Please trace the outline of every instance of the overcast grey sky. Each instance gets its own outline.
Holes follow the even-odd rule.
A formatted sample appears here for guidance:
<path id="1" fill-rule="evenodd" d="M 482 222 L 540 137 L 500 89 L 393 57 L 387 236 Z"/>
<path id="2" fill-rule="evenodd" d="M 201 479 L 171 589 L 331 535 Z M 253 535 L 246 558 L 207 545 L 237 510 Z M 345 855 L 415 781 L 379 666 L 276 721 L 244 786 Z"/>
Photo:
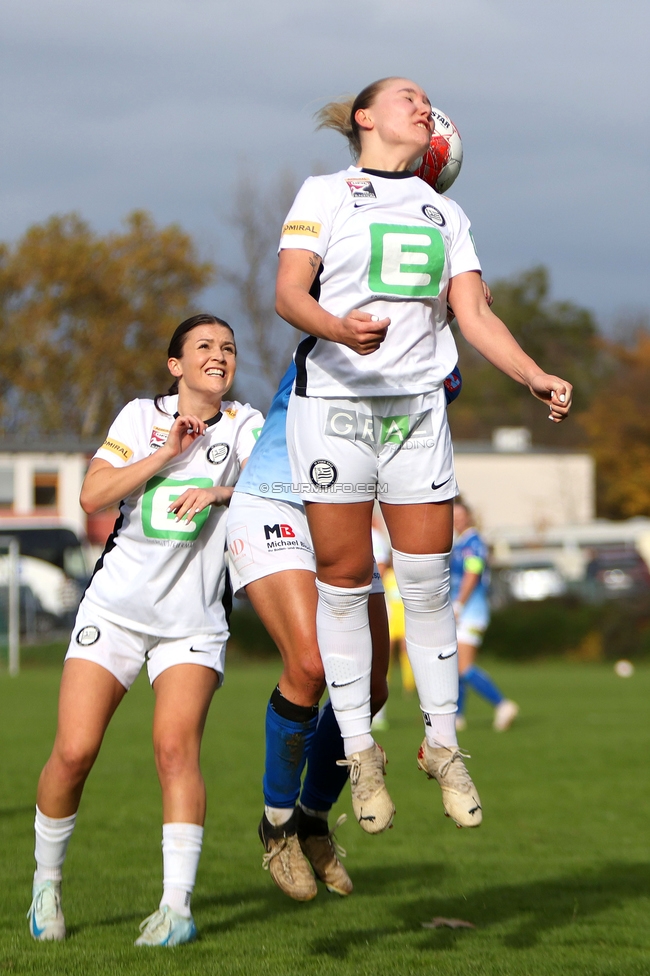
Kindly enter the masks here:
<path id="1" fill-rule="evenodd" d="M 650 5 L 644 0 L 453 0 L 354 0 L 307 3 L 296 0 L 3 0 L 0 16 L 3 156 L 1 175 L 0 239 L 12 239 L 51 214 L 77 210 L 99 230 L 113 229 L 131 208 L 146 207 L 159 222 L 178 221 L 195 235 L 205 249 L 227 255 L 230 230 L 223 222 L 235 178 L 245 159 L 262 183 L 288 166 L 302 179 L 316 161 L 327 171 L 349 165 L 346 146 L 335 133 L 314 133 L 311 114 L 325 101 L 388 74 L 406 74 L 424 86 L 434 103 L 454 118 L 463 136 L 466 163 L 452 193 L 470 216 L 487 280 L 543 262 L 551 268 L 554 295 L 590 306 L 605 324 L 621 310 L 650 307 L 648 228 L 648 126 Z"/>

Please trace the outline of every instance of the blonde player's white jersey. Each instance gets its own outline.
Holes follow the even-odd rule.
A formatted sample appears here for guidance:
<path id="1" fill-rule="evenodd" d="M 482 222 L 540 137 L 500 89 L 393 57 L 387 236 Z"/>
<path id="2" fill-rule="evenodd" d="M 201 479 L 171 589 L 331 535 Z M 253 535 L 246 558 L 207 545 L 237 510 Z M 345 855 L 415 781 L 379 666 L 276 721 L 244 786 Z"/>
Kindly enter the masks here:
<path id="1" fill-rule="evenodd" d="M 187 489 L 234 485 L 244 462 L 250 454 L 263 423 L 263 416 L 248 404 L 224 401 L 218 414 L 208 422 L 207 432 L 142 486 L 120 503 L 120 513 L 83 600 L 100 610 L 103 617 L 137 631 L 171 638 L 206 633 L 225 640 L 229 637 L 224 607 L 226 506 L 209 506 L 187 523 L 168 511 L 169 504 Z M 94 456 L 120 468 L 146 458 L 165 443 L 177 412 L 178 396 L 162 397 L 161 410 L 149 399 L 134 399 L 117 415 L 105 441 Z"/>
<path id="2" fill-rule="evenodd" d="M 470 233 L 470 223 L 460 207 L 409 172 L 383 173 L 353 167 L 335 174 L 308 178 L 300 190 L 284 223 L 279 249 L 295 248 L 313 251 L 322 258 L 319 304 L 332 314 L 342 318 L 355 308 L 391 321 L 386 338 L 377 351 L 364 357 L 344 345 L 310 336 L 301 342 L 295 355 L 297 372 L 296 395 L 325 397 L 396 396 L 425 393 L 439 387 L 457 362 L 457 349 L 447 321 L 447 289 L 450 278 L 464 272 L 481 270 Z"/>

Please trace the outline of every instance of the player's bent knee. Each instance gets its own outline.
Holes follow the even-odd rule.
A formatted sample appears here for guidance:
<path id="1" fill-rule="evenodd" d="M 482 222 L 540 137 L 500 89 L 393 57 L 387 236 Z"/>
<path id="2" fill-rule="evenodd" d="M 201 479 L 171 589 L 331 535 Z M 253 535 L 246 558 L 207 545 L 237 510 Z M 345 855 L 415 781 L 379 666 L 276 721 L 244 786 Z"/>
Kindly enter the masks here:
<path id="1" fill-rule="evenodd" d="M 160 777 L 164 779 L 172 779 L 183 774 L 188 770 L 198 767 L 198 752 L 191 747 L 190 743 L 177 737 L 159 740 L 154 743 L 154 751 L 156 767 Z"/>
<path id="2" fill-rule="evenodd" d="M 78 784 L 86 779 L 93 766 L 99 750 L 84 747 L 73 743 L 65 746 L 57 746 L 50 760 L 50 766 L 58 777 L 70 784 Z"/>
<path id="3" fill-rule="evenodd" d="M 325 684 L 325 678 L 323 666 L 319 657 L 318 660 L 310 659 L 298 660 L 285 663 L 284 675 L 289 684 L 296 686 L 304 690 L 311 690 L 320 697 Z"/>

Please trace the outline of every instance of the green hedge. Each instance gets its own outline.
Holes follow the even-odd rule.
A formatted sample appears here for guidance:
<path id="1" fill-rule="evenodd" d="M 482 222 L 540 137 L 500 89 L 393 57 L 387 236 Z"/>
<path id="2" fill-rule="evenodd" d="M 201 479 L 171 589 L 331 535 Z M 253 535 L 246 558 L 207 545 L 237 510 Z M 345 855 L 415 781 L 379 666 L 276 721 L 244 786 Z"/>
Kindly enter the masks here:
<path id="1" fill-rule="evenodd" d="M 576 660 L 617 660 L 622 658 L 637 659 L 650 656 L 650 596 L 634 600 L 615 599 L 599 605 L 587 604 L 573 598 L 551 599 L 545 601 L 515 603 L 493 613 L 483 646 L 485 651 L 500 657 L 512 660 L 522 660 L 561 655 Z"/>
<path id="2" fill-rule="evenodd" d="M 526 660 L 562 656 L 575 660 L 609 660 L 650 658 L 650 597 L 634 601 L 612 600 L 600 605 L 585 604 L 573 597 L 535 602 L 514 603 L 493 613 L 483 646 L 485 652 L 509 660 Z M 261 659 L 279 656 L 276 647 L 252 609 L 236 609 L 231 619 L 232 637 L 227 650 L 231 658 Z M 23 667 L 60 666 L 67 647 L 67 640 L 20 649 Z M 6 668 L 6 647 L 0 649 L 0 669 Z"/>
<path id="3" fill-rule="evenodd" d="M 609 660 L 650 658 L 650 597 L 636 600 L 612 600 L 599 605 L 587 604 L 575 598 L 568 597 L 537 602 L 518 602 L 494 612 L 482 649 L 495 656 L 511 660 L 526 660 L 562 656 L 575 660 Z M 279 652 L 252 609 L 235 611 L 231 620 L 232 638 L 228 652 L 251 658 L 267 658 Z"/>

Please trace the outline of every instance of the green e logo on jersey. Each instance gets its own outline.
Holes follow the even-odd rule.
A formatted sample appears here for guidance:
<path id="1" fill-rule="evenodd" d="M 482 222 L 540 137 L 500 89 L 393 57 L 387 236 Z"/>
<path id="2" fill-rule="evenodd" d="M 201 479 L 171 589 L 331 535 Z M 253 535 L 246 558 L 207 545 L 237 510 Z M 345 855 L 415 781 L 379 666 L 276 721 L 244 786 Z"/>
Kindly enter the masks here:
<path id="1" fill-rule="evenodd" d="M 210 506 L 195 515 L 189 523 L 184 521 L 176 522 L 176 514 L 168 511 L 169 505 L 189 488 L 212 488 L 214 483 L 208 478 L 189 478 L 182 481 L 155 477 L 147 483 L 142 500 L 142 524 L 144 535 L 150 538 L 194 541 L 199 534 L 210 513 Z"/>
<path id="2" fill-rule="evenodd" d="M 444 241 L 439 231 L 435 228 L 387 224 L 370 224 L 371 254 L 368 282 L 370 290 L 377 293 L 422 298 L 438 296 L 445 259 Z"/>

